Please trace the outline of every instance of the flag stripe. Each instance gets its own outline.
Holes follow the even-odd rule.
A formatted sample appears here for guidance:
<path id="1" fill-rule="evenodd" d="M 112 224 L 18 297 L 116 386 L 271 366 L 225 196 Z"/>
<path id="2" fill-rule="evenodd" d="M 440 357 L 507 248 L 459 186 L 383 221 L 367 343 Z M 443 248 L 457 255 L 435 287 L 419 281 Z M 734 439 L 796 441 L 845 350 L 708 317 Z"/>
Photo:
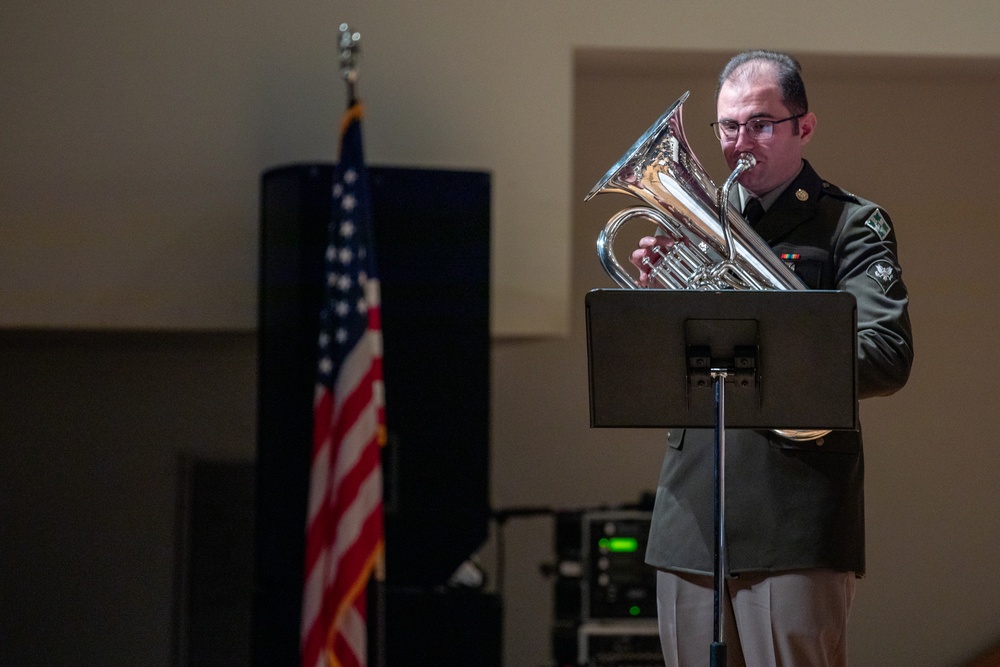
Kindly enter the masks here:
<path id="1" fill-rule="evenodd" d="M 379 504 L 381 491 L 381 474 L 372 474 L 363 486 L 357 502 L 352 505 L 351 512 L 339 518 L 337 531 L 331 540 L 332 548 L 324 549 L 319 555 L 315 564 L 306 581 L 306 592 L 323 593 L 315 597 L 325 601 L 331 589 L 339 588 L 349 590 L 357 586 L 357 581 L 345 582 L 343 578 L 331 579 L 330 575 L 337 572 L 343 560 L 354 566 L 352 570 L 366 574 L 370 573 L 369 564 L 365 561 L 372 556 L 360 543 L 350 544 L 361 535 L 363 527 L 367 527 L 369 533 L 381 531 L 381 519 L 375 520 L 373 509 Z M 303 609 L 305 627 L 311 626 L 320 616 L 322 609 L 318 606 L 311 609 Z M 331 622 L 339 609 L 335 608 L 328 611 Z M 325 634 L 322 628 L 317 628 L 318 633 Z"/>
<path id="2" fill-rule="evenodd" d="M 337 529 L 328 531 L 329 538 L 316 552 L 309 568 L 306 583 L 306 600 L 314 603 L 303 608 L 304 621 L 311 622 L 315 620 L 321 600 L 319 593 L 325 590 L 331 572 L 336 572 L 340 560 L 352 545 L 345 541 L 356 539 L 360 533 L 362 523 L 380 507 L 382 478 L 380 470 L 375 469 L 364 479 L 354 500 L 346 512 L 333 517 L 325 517 L 321 526 L 328 529 L 334 525 Z"/>
<path id="3" fill-rule="evenodd" d="M 372 365 L 362 366 L 364 356 L 359 349 L 348 357 L 342 384 L 346 386 L 349 394 L 338 403 L 328 392 L 321 392 L 316 399 L 316 429 L 320 428 L 323 422 L 337 424 L 337 430 L 329 433 L 314 445 L 311 488 L 325 489 L 340 482 L 338 477 L 329 478 L 330 466 L 329 461 L 334 449 L 339 457 L 334 468 L 335 473 L 350 467 L 368 443 L 367 438 L 362 439 L 364 428 L 374 428 L 371 422 L 355 423 L 354 419 L 378 420 L 378 413 L 368 413 L 365 408 L 378 409 L 371 402 L 376 392 L 372 382 L 378 370 Z M 310 497 L 307 522 L 311 523 L 325 500 L 324 496 Z M 344 435 L 339 429 L 344 424 L 355 427 L 351 440 L 343 440 L 335 447 L 338 437 Z M 369 404 L 357 405 L 357 400 L 365 401 Z"/>
<path id="4" fill-rule="evenodd" d="M 314 463 L 313 483 L 329 491 L 321 498 L 309 522 L 310 526 L 330 518 L 331 513 L 336 513 L 343 504 L 348 502 L 360 483 L 359 477 L 379 463 L 377 448 L 373 447 L 373 439 L 377 430 L 378 410 L 369 401 L 354 422 L 360 427 L 352 429 L 343 436 L 344 446 L 337 450 L 331 445 L 323 448 Z M 337 468 L 331 474 L 329 462 L 331 458 L 335 459 Z M 314 552 L 308 551 L 307 556 L 307 567 L 311 564 Z M 349 467 L 342 466 L 340 462 L 346 458 L 351 463 Z M 331 485 L 328 481 L 332 475 L 334 481 Z"/>

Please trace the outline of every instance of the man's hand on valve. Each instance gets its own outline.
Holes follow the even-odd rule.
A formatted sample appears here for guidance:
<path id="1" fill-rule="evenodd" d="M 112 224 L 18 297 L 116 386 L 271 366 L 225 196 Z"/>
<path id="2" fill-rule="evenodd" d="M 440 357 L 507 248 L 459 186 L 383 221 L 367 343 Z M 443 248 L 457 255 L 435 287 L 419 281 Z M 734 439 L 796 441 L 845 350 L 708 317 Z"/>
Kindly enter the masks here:
<path id="1" fill-rule="evenodd" d="M 637 249 L 630 254 L 630 261 L 639 271 L 639 283 L 644 287 L 648 287 L 651 270 L 666 254 L 669 247 L 673 245 L 673 240 L 663 236 L 647 236 L 639 240 Z"/>

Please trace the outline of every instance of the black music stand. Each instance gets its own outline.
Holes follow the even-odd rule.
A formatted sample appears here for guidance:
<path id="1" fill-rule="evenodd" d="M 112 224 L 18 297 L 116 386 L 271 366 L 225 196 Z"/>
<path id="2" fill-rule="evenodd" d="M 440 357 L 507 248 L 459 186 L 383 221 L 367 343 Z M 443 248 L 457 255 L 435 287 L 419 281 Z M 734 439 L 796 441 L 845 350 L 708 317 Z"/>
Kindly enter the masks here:
<path id="1" fill-rule="evenodd" d="M 710 648 L 711 666 L 725 666 L 726 657 L 721 610 L 726 574 L 725 515 L 725 428 L 854 430 L 858 427 L 856 303 L 852 294 L 839 291 L 712 291 L 601 289 L 588 292 L 586 301 L 591 427 L 674 427 L 715 429 L 715 495 L 714 640 Z"/>

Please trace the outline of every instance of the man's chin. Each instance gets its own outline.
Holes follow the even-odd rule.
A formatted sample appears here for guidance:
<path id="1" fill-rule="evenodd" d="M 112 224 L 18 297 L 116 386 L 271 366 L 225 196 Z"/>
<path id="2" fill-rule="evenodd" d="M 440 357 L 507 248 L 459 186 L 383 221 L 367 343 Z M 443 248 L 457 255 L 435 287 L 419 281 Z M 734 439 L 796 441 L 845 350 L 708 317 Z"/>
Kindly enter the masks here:
<path id="1" fill-rule="evenodd" d="M 745 173 L 736 180 L 745 188 L 755 195 L 759 195 L 762 193 L 758 190 L 761 186 L 760 180 L 749 177 L 750 175 Z"/>

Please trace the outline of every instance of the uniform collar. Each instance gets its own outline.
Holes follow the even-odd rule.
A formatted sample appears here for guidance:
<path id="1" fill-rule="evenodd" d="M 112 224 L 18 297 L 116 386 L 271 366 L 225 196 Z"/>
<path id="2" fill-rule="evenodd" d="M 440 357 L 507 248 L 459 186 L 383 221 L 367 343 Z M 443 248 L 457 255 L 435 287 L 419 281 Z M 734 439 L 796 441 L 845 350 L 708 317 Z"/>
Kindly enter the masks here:
<path id="1" fill-rule="evenodd" d="M 815 206 L 822 192 L 823 182 L 807 161 L 803 160 L 802 168 L 796 176 L 776 193 L 769 206 L 763 202 L 766 212 L 754 230 L 767 242 L 776 241 L 795 228 L 812 218 Z M 764 196 L 770 196 L 774 191 Z"/>
<path id="2" fill-rule="evenodd" d="M 778 198 L 788 187 L 793 182 L 798 178 L 804 169 L 805 161 L 803 160 L 798 171 L 792 176 L 780 185 L 768 192 L 762 195 L 755 195 L 742 185 L 738 183 L 739 203 L 739 210 L 744 210 L 748 200 L 755 197 L 759 199 L 765 212 L 773 205 Z"/>

